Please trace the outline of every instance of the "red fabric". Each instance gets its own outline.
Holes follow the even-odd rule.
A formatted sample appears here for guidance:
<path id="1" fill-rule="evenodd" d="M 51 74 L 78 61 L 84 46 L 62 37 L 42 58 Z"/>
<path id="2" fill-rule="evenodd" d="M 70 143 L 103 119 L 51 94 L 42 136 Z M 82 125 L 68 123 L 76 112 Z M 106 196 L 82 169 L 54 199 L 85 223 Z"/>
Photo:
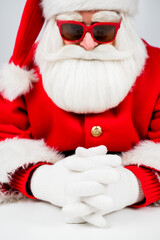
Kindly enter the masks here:
<path id="1" fill-rule="evenodd" d="M 148 134 L 149 138 L 155 141 L 156 142 L 160 142 L 160 126 L 159 128 L 160 124 L 160 97 L 159 95 L 155 106 L 154 109 L 152 116 L 149 130 Z"/>
<path id="2" fill-rule="evenodd" d="M 29 121 L 26 109 L 24 98 L 18 98 L 12 102 L 2 98 L 0 95 L 0 140 L 3 140 L 7 138 L 19 137 L 20 138 L 31 138 L 31 130 Z"/>
<path id="3" fill-rule="evenodd" d="M 160 200 L 160 183 L 156 175 L 152 169 L 149 169 L 145 167 L 139 167 L 135 166 L 131 165 L 133 166 L 127 166 L 126 168 L 133 172 L 139 180 L 140 180 L 145 197 L 145 200 L 142 202 L 131 206 L 137 208 L 148 206 L 146 205 L 148 205 L 159 200 Z"/>
<path id="4" fill-rule="evenodd" d="M 10 61 L 14 63 L 15 65 L 24 66 L 25 60 L 27 57 L 36 39 L 39 34 L 44 23 L 44 20 L 41 7 L 40 4 L 40 0 L 27 0 L 23 13 L 21 21 L 17 35 L 14 49 L 12 57 Z"/>
<path id="5" fill-rule="evenodd" d="M 30 173 L 31 175 L 33 171 L 40 166 L 45 164 L 49 164 L 50 163 L 46 163 L 42 162 L 44 163 L 40 162 L 42 163 L 38 163 L 34 165 L 30 165 L 29 167 L 25 168 L 25 166 L 20 168 L 16 170 L 14 174 L 13 174 L 10 182 L 10 186 L 14 189 L 20 192 L 27 197 L 33 199 L 37 199 L 31 194 L 29 194 L 30 190 L 30 188 L 28 192 L 26 185 L 27 187 L 27 183 L 30 177 Z"/>

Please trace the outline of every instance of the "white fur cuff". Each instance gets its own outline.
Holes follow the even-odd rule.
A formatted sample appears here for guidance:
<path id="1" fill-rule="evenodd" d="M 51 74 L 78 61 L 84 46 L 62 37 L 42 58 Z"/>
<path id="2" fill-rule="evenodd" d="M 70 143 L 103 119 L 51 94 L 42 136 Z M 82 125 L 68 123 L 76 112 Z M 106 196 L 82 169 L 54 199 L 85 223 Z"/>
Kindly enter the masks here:
<path id="1" fill-rule="evenodd" d="M 12 101 L 18 97 L 19 96 L 24 94 L 28 92 L 32 86 L 33 83 L 37 81 L 37 80 L 34 74 L 33 70 L 29 71 L 26 70 L 14 65 L 13 63 L 9 64 L 5 64 L 0 73 L 0 92 L 2 93 L 3 97 L 11 101 Z"/>
<path id="2" fill-rule="evenodd" d="M 160 143 L 155 143 L 151 141 L 143 141 L 137 145 L 134 149 L 129 151 L 125 153 L 123 153 L 122 158 L 123 163 L 125 166 L 135 164 L 139 166 L 142 165 L 160 171 Z"/>
<path id="3" fill-rule="evenodd" d="M 50 148 L 46 146 L 43 140 L 36 140 L 22 139 L 15 138 L 11 139 L 7 139 L 4 141 L 0 142 L 0 182 L 3 183 L 9 183 L 9 173 L 14 173 L 16 169 L 25 165 L 26 166 L 29 164 L 33 163 L 44 162 L 54 163 L 61 159 L 62 158 L 60 154 L 58 154 L 55 150 Z"/>

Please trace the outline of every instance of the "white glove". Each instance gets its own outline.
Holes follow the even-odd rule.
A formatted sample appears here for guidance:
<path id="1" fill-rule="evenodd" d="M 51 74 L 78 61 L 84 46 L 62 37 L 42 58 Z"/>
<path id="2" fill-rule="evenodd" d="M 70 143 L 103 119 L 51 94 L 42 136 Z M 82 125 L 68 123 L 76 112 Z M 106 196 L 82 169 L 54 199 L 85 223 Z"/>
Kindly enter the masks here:
<path id="1" fill-rule="evenodd" d="M 67 168 L 73 171 L 82 172 L 92 169 L 103 169 L 103 167 L 108 166 L 113 167 L 117 167 L 121 165 L 122 163 L 121 158 L 117 155 L 106 154 L 107 152 L 107 148 L 104 146 L 103 145 L 96 147 L 87 149 L 82 147 L 78 147 L 75 152 L 76 158 L 75 159 L 71 158 L 66 159 L 65 163 L 64 163 Z"/>
<path id="2" fill-rule="evenodd" d="M 54 164 L 55 165 L 43 165 L 37 168 L 34 173 L 31 179 L 31 186 L 30 184 L 32 194 L 38 199 L 40 200 L 47 201 L 53 204 L 54 205 L 61 207 L 65 205 L 67 203 L 71 202 L 71 198 L 73 201 L 73 197 L 70 197 L 65 194 L 64 189 L 65 184 L 71 181 L 72 183 L 72 177 L 73 177 L 78 173 L 71 171 L 64 166 L 64 160 L 66 159 L 62 159 Z"/>
<path id="3" fill-rule="evenodd" d="M 108 177 L 108 183 L 106 177 L 101 175 L 105 180 L 102 185 L 100 181 L 99 182 L 96 175 L 92 182 L 91 180 L 87 185 L 84 186 L 83 192 L 89 188 L 94 188 L 98 193 L 98 189 L 100 193 L 94 196 L 87 197 L 83 197 L 80 193 L 79 184 L 74 183 L 74 187 L 72 184 L 68 184 L 66 193 L 70 196 L 80 197 L 81 202 L 78 201 L 72 204 L 68 204 L 62 209 L 63 213 L 66 217 L 66 221 L 69 223 L 74 223 L 74 222 L 78 223 L 78 218 L 80 223 L 84 221 L 91 223 L 100 227 L 104 227 L 105 225 L 104 220 L 102 216 L 115 211 L 119 210 L 136 203 L 143 200 L 144 195 L 141 189 L 140 184 L 138 180 L 134 174 L 129 170 L 122 167 L 118 167 L 118 168 L 114 170 L 114 174 L 118 173 L 119 177 L 116 182 L 110 181 L 110 177 Z M 96 207 L 95 208 L 92 213 L 90 215 L 90 206 Z M 112 171 L 113 169 L 111 168 L 108 167 L 108 171 Z M 96 214 L 92 214 L 96 211 L 94 210 L 97 209 Z M 100 217 L 101 214 L 101 219 Z"/>
<path id="4" fill-rule="evenodd" d="M 85 197 L 81 194 L 80 190 L 82 187 L 81 183 L 68 184 L 66 191 L 67 195 L 79 197 L 80 201 L 75 202 L 74 204 L 70 204 L 64 207 L 62 211 L 65 216 L 65 221 L 68 223 L 77 223 L 88 222 L 97 226 L 102 227 L 106 226 L 106 220 L 101 216 L 114 211 L 120 210 L 125 207 L 142 200 L 144 197 L 142 190 L 141 192 L 140 184 L 137 179 L 135 175 L 130 171 L 120 166 L 120 157 L 113 155 L 108 155 L 108 165 L 112 166 L 104 170 L 100 170 L 99 165 L 98 167 L 99 171 L 90 171 L 88 178 L 94 180 L 89 182 L 83 186 L 83 192 L 93 188 L 101 193 L 95 196 Z M 70 159 L 66 161 L 65 166 L 75 171 L 85 171 L 93 168 L 93 160 L 90 158 L 86 158 L 77 164 Z M 92 149 L 87 150 L 82 148 L 78 148 L 76 152 L 78 155 L 89 156 L 91 153 Z M 116 167 L 116 173 L 114 168 L 115 183 L 113 183 L 113 167 Z M 92 214 L 91 212 L 90 206 L 94 207 Z M 87 175 L 87 172 L 83 173 Z M 98 160 L 96 164 L 98 165 Z M 75 160 L 78 161 L 78 159 Z"/>
<path id="5" fill-rule="evenodd" d="M 104 171 L 104 167 L 106 168 L 106 164 L 113 167 L 117 167 L 121 165 L 121 159 L 119 156 L 115 155 L 106 155 L 107 151 L 106 147 L 102 145 L 102 146 L 95 147 L 87 149 L 80 147 L 76 149 L 76 156 L 81 157 L 81 158 L 80 162 L 78 157 L 74 162 L 72 159 L 67 159 L 65 162 L 65 166 L 71 170 L 81 172 L 93 169 L 100 169 L 103 171 L 94 171 L 90 172 L 90 175 L 88 175 L 88 179 L 95 179 L 96 176 L 97 178 L 97 182 L 98 180 L 102 183 L 104 182 L 108 183 L 108 181 L 112 182 L 113 181 L 113 177 L 114 175 L 116 181 L 117 176 L 118 175 L 114 174 L 112 170 L 110 171 Z M 75 217 L 65 216 L 65 219 L 66 223 L 77 223 L 88 222 L 97 226 L 102 227 L 106 226 L 106 222 L 104 218 L 99 214 L 95 213 L 93 215 L 93 213 L 83 217 Z M 106 196 L 102 195 L 101 195 L 99 199 L 100 200 L 102 204 L 101 209 L 103 210 L 105 205 L 110 203 L 111 202 Z M 80 212 L 85 212 L 85 214 L 83 215 L 86 215 L 86 208 L 85 204 L 81 204 L 80 207 L 78 202 L 77 201 L 77 206 Z M 105 155 L 105 161 L 103 166 L 99 155 Z M 93 206 L 96 206 L 97 199 L 95 198 L 91 200 L 96 204 Z M 98 208 L 94 208 L 92 212 L 96 212 Z M 79 184 L 80 189 L 83 189 L 83 185 L 82 187 L 80 183 Z M 91 210 L 87 209 L 87 214 Z M 89 191 L 90 189 L 90 185 L 88 189 Z M 84 174 L 88 174 L 87 172 Z M 86 191 L 87 193 L 87 188 Z M 64 211 L 65 213 L 65 208 Z"/>
<path id="6" fill-rule="evenodd" d="M 69 184 L 69 183 L 73 184 L 73 189 L 76 182 L 77 184 L 82 183 L 82 186 L 89 182 L 87 181 L 93 177 L 89 176 L 94 173 L 89 171 L 87 173 L 83 172 L 79 172 L 73 171 L 69 169 L 65 166 L 65 162 L 74 162 L 78 161 L 79 162 L 83 159 L 74 155 L 57 162 L 53 165 L 43 165 L 37 168 L 32 177 L 31 182 L 31 191 L 36 198 L 41 200 L 50 202 L 54 205 L 61 207 L 69 203 L 72 203 L 76 201 L 79 201 L 79 197 L 66 195 L 65 190 L 65 186 Z M 86 197 L 89 196 L 94 196 L 102 191 L 97 188 L 90 188 L 84 189 L 80 188 L 76 195 L 82 195 Z M 98 164 L 101 169 L 108 168 L 105 154 L 99 156 L 99 160 Z M 92 162 L 93 163 L 92 170 L 97 163 L 97 158 L 92 156 Z M 112 180 L 115 181 L 116 176 L 113 174 Z M 91 208 L 90 212 L 93 212 L 94 208 L 90 207 Z M 98 180 L 102 177 L 97 175 Z"/>

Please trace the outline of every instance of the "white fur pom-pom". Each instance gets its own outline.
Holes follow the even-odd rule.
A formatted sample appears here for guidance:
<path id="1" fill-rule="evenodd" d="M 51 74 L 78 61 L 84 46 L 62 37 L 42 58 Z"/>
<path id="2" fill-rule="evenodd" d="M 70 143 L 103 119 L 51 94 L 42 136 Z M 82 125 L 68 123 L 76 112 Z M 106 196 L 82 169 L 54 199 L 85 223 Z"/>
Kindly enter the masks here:
<path id="1" fill-rule="evenodd" d="M 17 66 L 12 63 L 10 64 L 5 64 L 1 70 L 0 75 L 0 92 L 2 93 L 3 97 L 11 101 L 12 101 L 18 97 L 28 92 L 31 88 L 33 83 L 37 81 L 36 77 L 33 70 L 29 71 L 28 71 Z"/>

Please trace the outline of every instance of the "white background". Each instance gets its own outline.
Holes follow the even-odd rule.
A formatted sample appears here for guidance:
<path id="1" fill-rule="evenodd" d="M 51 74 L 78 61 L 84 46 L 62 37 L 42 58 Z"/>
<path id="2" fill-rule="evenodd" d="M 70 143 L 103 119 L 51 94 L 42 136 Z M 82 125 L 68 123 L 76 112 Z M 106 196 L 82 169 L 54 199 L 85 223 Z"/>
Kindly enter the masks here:
<path id="1" fill-rule="evenodd" d="M 25 2 L 25 0 L 0 0 L 0 56 L 0 64 L 1 64 L 7 61 L 10 57 L 12 53 L 15 39 L 21 16 Z M 150 44 L 155 46 L 160 47 L 160 0 L 139 0 L 139 12 L 135 18 L 135 26 L 139 35 L 143 38 Z"/>
<path id="2" fill-rule="evenodd" d="M 137 209 L 126 208 L 120 211 L 109 214 L 105 217 L 107 222 L 107 227 L 103 228 L 98 228 L 92 225 L 86 224 L 67 224 L 64 222 L 64 218 L 61 212 L 60 208 L 54 206 L 48 203 L 29 200 L 25 200 L 14 203 L 6 204 L 0 204 L 0 239 L 3 240 L 73 240 L 159 240 L 160 238 L 159 215 L 160 217 L 160 207 L 148 207 Z"/>

